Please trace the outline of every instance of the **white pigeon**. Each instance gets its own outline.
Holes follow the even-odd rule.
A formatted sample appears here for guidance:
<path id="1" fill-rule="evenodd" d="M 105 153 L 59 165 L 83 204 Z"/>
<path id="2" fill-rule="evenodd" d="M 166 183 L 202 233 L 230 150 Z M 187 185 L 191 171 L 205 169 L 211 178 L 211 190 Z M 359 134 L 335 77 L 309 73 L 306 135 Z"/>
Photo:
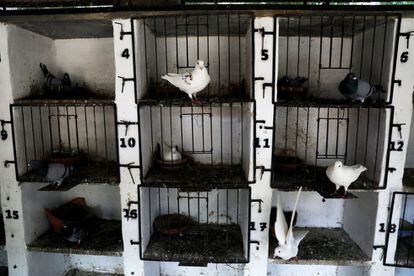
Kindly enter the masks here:
<path id="1" fill-rule="evenodd" d="M 181 74 L 169 73 L 166 75 L 162 76 L 162 79 L 166 80 L 184 92 L 189 96 L 193 103 L 200 103 L 196 99 L 196 94 L 204 89 L 208 85 L 210 81 L 210 77 L 204 64 L 204 61 L 198 60 L 195 65 L 195 67 L 193 71 Z"/>
<path id="2" fill-rule="evenodd" d="M 299 244 L 308 233 L 310 231 L 297 231 L 293 232 L 293 222 L 296 211 L 297 206 L 301 191 L 303 190 L 301 186 L 297 194 L 295 204 L 293 209 L 289 229 L 287 226 L 286 218 L 285 218 L 282 207 L 280 196 L 278 193 L 277 198 L 277 211 L 275 224 L 274 226 L 275 230 L 275 234 L 279 245 L 275 249 L 274 253 L 274 257 L 279 257 L 285 260 L 288 260 L 297 256 Z"/>
<path id="3" fill-rule="evenodd" d="M 366 166 L 360 165 L 349 166 L 343 165 L 342 161 L 335 161 L 335 163 L 329 166 L 326 170 L 326 174 L 329 179 L 336 187 L 336 192 L 342 185 L 345 190 L 345 195 L 349 187 L 353 182 L 357 180 L 361 173 L 367 170 Z"/>
<path id="4" fill-rule="evenodd" d="M 182 155 L 181 154 L 178 150 L 178 147 L 176 146 L 172 147 L 167 145 L 164 143 L 165 146 L 163 152 L 162 157 L 163 161 L 177 161 L 182 159 Z"/>

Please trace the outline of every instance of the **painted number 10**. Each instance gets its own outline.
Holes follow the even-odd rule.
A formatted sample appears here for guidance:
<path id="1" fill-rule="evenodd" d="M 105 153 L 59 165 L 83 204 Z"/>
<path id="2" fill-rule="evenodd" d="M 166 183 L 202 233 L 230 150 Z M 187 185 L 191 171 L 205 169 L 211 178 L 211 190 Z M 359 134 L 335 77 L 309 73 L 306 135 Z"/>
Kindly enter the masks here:
<path id="1" fill-rule="evenodd" d="M 120 138 L 120 147 L 123 148 L 128 148 L 126 147 L 134 148 L 136 144 L 136 140 L 135 139 L 131 137 L 126 140 L 126 138 Z"/>

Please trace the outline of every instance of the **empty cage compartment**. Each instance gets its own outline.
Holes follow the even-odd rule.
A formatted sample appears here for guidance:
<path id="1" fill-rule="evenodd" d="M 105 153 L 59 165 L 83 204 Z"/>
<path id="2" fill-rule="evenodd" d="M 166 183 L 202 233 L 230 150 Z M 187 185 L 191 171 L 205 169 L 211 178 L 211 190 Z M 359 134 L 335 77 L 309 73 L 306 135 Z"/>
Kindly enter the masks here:
<path id="1" fill-rule="evenodd" d="M 116 124 L 116 113 L 115 106 L 111 101 L 105 102 L 88 103 L 72 101 L 45 101 L 21 101 L 11 105 L 17 180 L 23 182 L 46 182 L 51 183 L 50 187 L 59 190 L 65 190 L 82 183 L 104 183 L 115 184 L 119 182 Z"/>
<path id="2" fill-rule="evenodd" d="M 186 265 L 207 265 L 207 263 L 247 263 L 249 258 L 250 188 L 238 189 L 216 189 L 201 191 L 182 190 L 178 188 L 164 188 L 140 187 L 141 209 L 140 223 L 141 227 L 141 256 L 143 260 L 166 261 L 176 261 Z"/>
<path id="3" fill-rule="evenodd" d="M 210 76 L 210 83 L 206 88 L 197 94 L 197 98 L 202 102 L 217 98 L 226 99 L 230 98 L 243 99 L 252 97 L 252 20 L 250 14 L 223 14 L 178 15 L 162 17 L 145 17 L 134 20 L 137 86 L 138 99 L 152 99 L 189 100 L 188 96 L 161 78 L 164 74 L 171 73 L 179 74 L 191 72 L 195 67 L 197 61 L 202 60 Z"/>
<path id="4" fill-rule="evenodd" d="M 252 166 L 253 146 L 252 129 L 254 109 L 254 102 L 218 102 L 199 106 L 186 104 L 178 105 L 169 104 L 140 105 L 139 109 L 140 115 L 141 154 L 142 158 L 142 171 L 144 185 L 169 187 L 176 185 L 201 189 L 223 187 L 246 187 L 252 179 Z M 181 158 L 176 160 L 172 156 L 175 150 L 180 153 Z"/>
<path id="5" fill-rule="evenodd" d="M 281 103 L 276 105 L 276 127 L 274 149 L 274 162 L 273 187 L 284 190 L 297 190 L 299 186 L 305 186 L 305 188 L 318 191 L 322 196 L 329 196 L 335 192 L 335 185 L 326 177 L 325 169 L 336 161 L 340 161 L 346 165 L 362 164 L 367 168 L 350 187 L 350 189 L 380 189 L 385 187 L 388 162 L 388 145 L 390 126 L 392 122 L 393 107 L 381 105 L 366 107 L 347 105 L 302 105 L 292 106 Z"/>
<path id="6" fill-rule="evenodd" d="M 370 95 L 364 103 L 381 102 L 392 102 L 391 85 L 393 70 L 395 41 L 398 33 L 398 25 L 399 17 L 392 15 L 358 15 L 345 13 L 341 15 L 327 13 L 323 15 L 298 15 L 278 17 L 279 25 L 279 50 L 278 71 L 278 101 L 294 101 L 301 100 L 321 102 L 327 102 L 360 101 L 355 96 L 348 99 L 341 94 L 338 87 L 341 81 L 351 72 L 355 74 L 358 79 L 371 84 L 370 90 L 361 88 L 357 95 Z M 354 95 L 350 91 L 346 90 L 348 94 Z M 362 88 L 362 83 L 357 85 Z"/>
<path id="7" fill-rule="evenodd" d="M 414 193 L 410 192 L 394 192 L 393 194 L 388 225 L 383 225 L 383 228 L 386 233 L 386 241 L 384 263 L 385 265 L 414 268 Z"/>

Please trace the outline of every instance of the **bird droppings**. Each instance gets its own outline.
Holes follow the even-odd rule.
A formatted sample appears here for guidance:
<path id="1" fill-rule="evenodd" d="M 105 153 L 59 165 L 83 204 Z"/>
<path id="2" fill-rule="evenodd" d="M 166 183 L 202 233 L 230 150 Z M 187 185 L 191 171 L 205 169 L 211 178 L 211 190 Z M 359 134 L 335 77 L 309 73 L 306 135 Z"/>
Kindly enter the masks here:
<path id="1" fill-rule="evenodd" d="M 60 186 L 50 184 L 38 190 L 41 191 L 66 191 L 71 189 L 79 184 L 101 184 L 118 185 L 119 181 L 118 175 L 119 173 L 117 164 L 114 162 L 89 162 L 81 166 L 77 166 L 71 174 L 65 178 Z M 44 180 L 33 175 L 27 174 L 21 177 L 25 182 L 44 182 Z"/>
<path id="2" fill-rule="evenodd" d="M 242 166 L 238 165 L 208 165 L 196 163 L 190 163 L 173 169 L 166 169 L 155 165 L 150 169 L 145 178 L 143 186 L 150 187 L 165 187 L 169 188 L 180 187 L 181 191 L 209 191 L 218 187 L 221 188 L 244 188 L 248 186 Z"/>
<path id="3" fill-rule="evenodd" d="M 414 267 L 414 238 L 410 235 L 411 236 L 403 237 L 399 237 L 398 240 L 395 255 L 396 264 L 404 266 L 413 267 Z"/>
<path id="4" fill-rule="evenodd" d="M 167 236 L 154 232 L 149 241 L 146 249 L 143 255 L 144 259 L 164 261 L 178 261 L 182 264 L 194 266 L 205 265 L 210 262 L 229 263 L 234 263 L 247 262 L 244 252 L 243 245 L 243 241 L 240 226 L 235 224 L 226 225 L 220 224 L 196 224 L 187 229 L 179 236 L 175 237 Z"/>
<path id="5" fill-rule="evenodd" d="M 65 273 L 64 276 L 120 276 L 124 274 L 103 273 L 101 272 L 86 271 L 82 271 L 77 269 L 72 269 Z"/>
<path id="6" fill-rule="evenodd" d="M 79 246 L 75 243 L 67 241 L 60 235 L 56 233 L 51 229 L 50 229 L 40 236 L 33 242 L 28 247 L 30 251 L 65 253 L 73 254 L 96 255 L 121 256 L 123 251 L 121 221 L 115 220 L 108 220 L 99 218 L 95 218 L 94 229 L 89 229 L 90 233 L 81 243 Z"/>
<path id="7" fill-rule="evenodd" d="M 303 186 L 304 190 L 313 191 L 317 191 L 323 198 L 355 198 L 356 196 L 349 192 L 345 196 L 343 186 L 335 193 L 335 186 L 328 178 L 325 172 L 327 167 L 322 167 L 306 165 L 302 165 L 295 170 L 294 173 L 274 173 L 273 181 L 270 187 L 286 191 L 296 191 L 299 187 Z M 378 183 L 367 178 L 363 173 L 356 181 L 351 184 L 348 190 L 363 189 L 378 189 Z"/>
<path id="8" fill-rule="evenodd" d="M 309 232 L 299 245 L 298 263 L 321 264 L 350 265 L 357 263 L 369 262 L 369 258 L 349 236 L 342 228 L 295 228 L 295 230 L 308 230 Z M 296 261 L 292 259 L 288 261 L 285 261 L 281 259 L 274 259 L 274 251 L 277 246 L 277 241 L 270 234 L 269 254 L 269 258 L 276 262 L 285 263 L 296 263 Z"/>

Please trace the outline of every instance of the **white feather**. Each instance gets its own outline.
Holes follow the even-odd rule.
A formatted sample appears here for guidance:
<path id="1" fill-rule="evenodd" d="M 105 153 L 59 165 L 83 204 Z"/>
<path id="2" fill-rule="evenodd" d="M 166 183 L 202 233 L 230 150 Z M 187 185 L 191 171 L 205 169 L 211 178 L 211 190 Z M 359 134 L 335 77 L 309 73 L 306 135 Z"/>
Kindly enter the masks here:
<path id="1" fill-rule="evenodd" d="M 286 222 L 281 205 L 280 198 L 278 194 L 277 205 L 277 216 L 275 224 L 275 233 L 279 244 L 274 253 L 274 257 L 280 257 L 285 260 L 288 260 L 292 258 L 297 256 L 299 244 L 308 233 L 308 231 L 293 231 L 293 223 L 298 203 L 302 189 L 301 186 L 296 197 L 295 204 L 292 212 L 292 216 L 290 222 L 289 229 L 285 231 L 287 229 Z M 298 236 L 295 238 L 296 234 Z"/>

